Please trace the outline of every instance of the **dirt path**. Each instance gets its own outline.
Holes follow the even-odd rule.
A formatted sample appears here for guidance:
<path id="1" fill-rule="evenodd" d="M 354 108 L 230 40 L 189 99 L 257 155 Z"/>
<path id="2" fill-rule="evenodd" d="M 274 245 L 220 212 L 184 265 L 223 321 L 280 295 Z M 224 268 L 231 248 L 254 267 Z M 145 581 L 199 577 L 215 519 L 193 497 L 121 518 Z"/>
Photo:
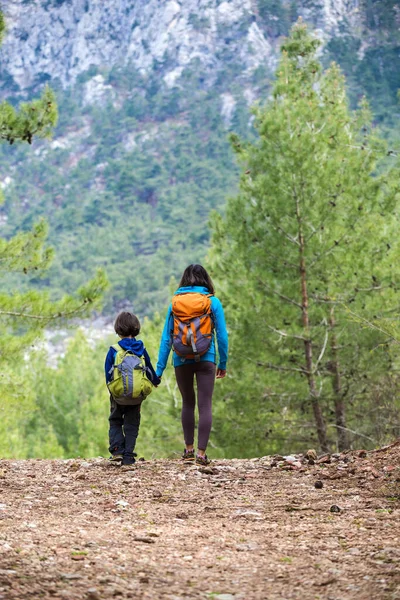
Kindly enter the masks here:
<path id="1" fill-rule="evenodd" d="M 400 600 L 400 516 L 398 495 L 400 491 L 400 446 L 396 445 L 379 452 L 345 454 L 313 465 L 301 457 L 287 460 L 270 457 L 260 459 L 218 461 L 205 471 L 173 460 L 141 462 L 135 469 L 114 467 L 101 460 L 58 460 L 0 461 L 0 599 L 104 600 L 114 598 L 178 600 L 195 599 L 235 600 L 315 599 L 338 600 Z M 322 489 L 316 489 L 315 481 L 322 481 Z"/>

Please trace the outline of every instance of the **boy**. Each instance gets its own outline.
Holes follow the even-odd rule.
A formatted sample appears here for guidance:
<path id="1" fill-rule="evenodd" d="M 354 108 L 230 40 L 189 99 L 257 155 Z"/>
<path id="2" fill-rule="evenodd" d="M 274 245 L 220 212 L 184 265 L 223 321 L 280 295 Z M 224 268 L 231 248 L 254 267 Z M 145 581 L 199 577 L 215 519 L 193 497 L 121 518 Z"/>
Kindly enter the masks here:
<path id="1" fill-rule="evenodd" d="M 134 405 L 119 405 L 110 394 L 109 439 L 109 450 L 111 454 L 110 461 L 127 465 L 135 464 L 135 455 L 134 450 L 139 430 L 140 420 L 140 404 Z M 129 312 L 122 312 L 117 316 L 114 326 L 115 332 L 121 339 L 118 343 L 122 349 L 128 350 L 139 357 L 145 357 L 146 375 L 154 386 L 158 386 L 161 380 L 155 373 L 149 356 L 142 341 L 135 339 L 140 331 L 140 323 L 137 317 Z M 106 384 L 112 380 L 115 356 L 117 352 L 115 348 L 111 347 L 108 352 L 105 362 L 105 370 Z"/>

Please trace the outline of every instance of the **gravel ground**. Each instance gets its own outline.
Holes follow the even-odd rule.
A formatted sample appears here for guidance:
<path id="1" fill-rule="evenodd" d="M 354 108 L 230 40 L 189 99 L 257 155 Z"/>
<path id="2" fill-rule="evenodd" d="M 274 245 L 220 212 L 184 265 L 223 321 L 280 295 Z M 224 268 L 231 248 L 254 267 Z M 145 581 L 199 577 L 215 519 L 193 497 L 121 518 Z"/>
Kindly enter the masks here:
<path id="1" fill-rule="evenodd" d="M 265 457 L 248 460 L 220 460 L 205 468 L 184 464 L 177 460 L 140 461 L 135 467 L 117 467 L 102 459 L 0 461 L 0 599 L 104 600 L 119 598 L 176 600 L 197 599 L 232 600 L 348 600 L 400 600 L 400 442 L 390 446 L 373 452 L 360 451 L 317 458 L 314 453 L 289 457 Z"/>

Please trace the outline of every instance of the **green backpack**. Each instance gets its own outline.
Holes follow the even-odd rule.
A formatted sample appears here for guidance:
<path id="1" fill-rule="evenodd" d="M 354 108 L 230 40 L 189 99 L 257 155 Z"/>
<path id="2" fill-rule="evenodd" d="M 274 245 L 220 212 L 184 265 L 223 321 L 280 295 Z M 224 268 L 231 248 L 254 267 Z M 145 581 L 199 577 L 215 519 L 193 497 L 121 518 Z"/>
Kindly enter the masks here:
<path id="1" fill-rule="evenodd" d="M 112 346 L 116 351 L 112 379 L 107 386 L 113 398 L 118 404 L 125 405 L 138 405 L 152 392 L 153 386 L 146 374 L 147 370 L 144 357 L 140 357 L 127 350 L 122 349 L 118 344 Z"/>

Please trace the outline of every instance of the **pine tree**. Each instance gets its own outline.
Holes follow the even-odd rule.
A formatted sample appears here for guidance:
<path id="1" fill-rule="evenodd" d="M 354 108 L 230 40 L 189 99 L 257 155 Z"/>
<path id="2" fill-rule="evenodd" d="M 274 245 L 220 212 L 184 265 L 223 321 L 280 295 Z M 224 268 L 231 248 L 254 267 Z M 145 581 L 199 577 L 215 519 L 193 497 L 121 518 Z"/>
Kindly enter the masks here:
<path id="1" fill-rule="evenodd" d="M 239 195 L 228 201 L 226 216 L 213 218 L 213 246 L 210 258 L 214 273 L 225 291 L 224 295 L 233 329 L 232 355 L 235 375 L 248 383 L 250 396 L 255 399 L 258 421 L 266 406 L 284 406 L 298 427 L 300 414 L 308 415 L 311 408 L 320 447 L 324 451 L 330 450 L 331 442 L 328 426 L 336 429 L 339 450 L 349 446 L 345 409 L 346 399 L 359 396 L 362 389 L 361 380 L 373 372 L 383 373 L 391 360 L 385 355 L 371 369 L 369 352 L 377 342 L 376 336 L 350 323 L 344 306 L 350 305 L 363 314 L 392 308 L 397 290 L 396 264 L 400 250 L 396 234 L 396 211 L 399 198 L 398 165 L 377 177 L 377 162 L 385 152 L 385 145 L 374 133 L 367 103 L 363 101 L 358 111 L 351 113 L 347 103 L 344 78 L 335 63 L 323 73 L 317 54 L 320 43 L 299 20 L 282 47 L 282 55 L 271 97 L 264 106 L 255 109 L 255 124 L 259 137 L 256 143 L 245 143 L 233 134 L 231 142 L 243 167 Z M 242 394 L 235 400 L 235 391 L 230 390 L 224 399 L 241 412 L 248 399 Z M 242 376 L 247 364 L 246 377 Z"/>
<path id="2" fill-rule="evenodd" d="M 68 296 L 56 301 L 50 298 L 49 293 L 32 290 L 23 293 L 16 290 L 9 290 L 0 292 L 0 358 L 1 366 L 0 385 L 3 402 L 7 400 L 7 410 L 13 405 L 19 408 L 23 399 L 24 381 L 17 363 L 20 355 L 26 353 L 30 346 L 44 328 L 66 319 L 88 315 L 98 304 L 106 285 L 105 275 L 100 270 L 96 276 L 72 296 Z M 0 140 L 4 143 L 25 142 L 32 143 L 33 137 L 48 138 L 57 120 L 57 108 L 54 94 L 50 88 L 46 87 L 40 99 L 22 103 L 18 110 L 5 100 L 0 105 Z M 32 274 L 39 275 L 47 269 L 50 264 L 53 254 L 52 249 L 46 246 L 47 224 L 42 220 L 29 231 L 21 232 L 11 239 L 0 238 L 0 267 L 3 273 L 12 272 L 19 274 L 23 277 Z M 0 11 L 0 42 L 5 32 L 5 20 Z"/>

